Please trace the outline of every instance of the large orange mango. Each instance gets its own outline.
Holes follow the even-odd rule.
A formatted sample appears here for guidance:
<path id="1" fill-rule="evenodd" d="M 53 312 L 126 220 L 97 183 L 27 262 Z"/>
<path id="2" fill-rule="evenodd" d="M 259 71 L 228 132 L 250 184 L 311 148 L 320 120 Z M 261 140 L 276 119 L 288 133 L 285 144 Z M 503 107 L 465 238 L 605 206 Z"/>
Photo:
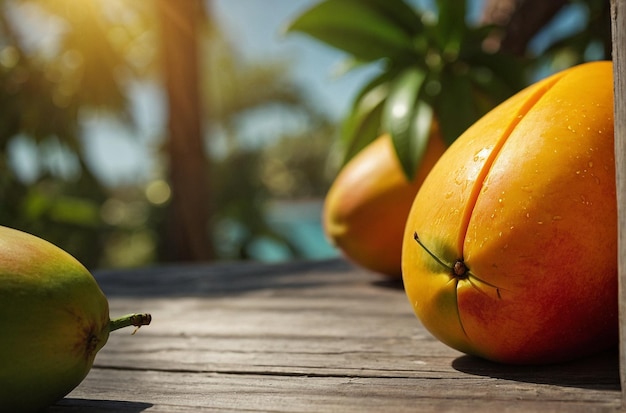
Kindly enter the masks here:
<path id="1" fill-rule="evenodd" d="M 543 363 L 563 361 L 609 348 L 617 343 L 618 330 L 617 279 L 617 224 L 613 132 L 613 95 L 612 66 L 610 62 L 595 62 L 578 66 L 556 74 L 525 89 L 487 114 L 460 136 L 432 170 L 417 195 L 408 218 L 404 236 L 402 264 L 406 293 L 419 319 L 430 332 L 447 345 L 466 353 L 505 363 Z"/>
<path id="2" fill-rule="evenodd" d="M 351 261 L 367 269 L 392 277 L 401 278 L 402 240 L 407 216 L 419 188 L 430 170 L 445 150 L 446 146 L 436 126 L 432 128 L 424 158 L 416 172 L 413 181 L 408 180 L 402 170 L 389 135 L 382 135 L 363 149 L 343 167 L 334 181 L 326 196 L 323 211 L 323 226 L 328 239 Z"/>

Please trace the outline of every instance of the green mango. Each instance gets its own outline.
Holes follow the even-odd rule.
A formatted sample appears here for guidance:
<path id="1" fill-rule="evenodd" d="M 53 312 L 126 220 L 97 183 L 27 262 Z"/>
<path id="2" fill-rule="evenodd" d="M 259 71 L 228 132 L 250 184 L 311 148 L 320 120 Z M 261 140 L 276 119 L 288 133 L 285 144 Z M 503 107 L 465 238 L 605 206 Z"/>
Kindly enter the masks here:
<path id="1" fill-rule="evenodd" d="M 62 398 L 77 386 L 85 378 L 92 366 L 97 352 L 104 346 L 112 330 L 131 325 L 141 326 L 150 323 L 150 314 L 133 314 L 112 321 L 109 317 L 109 308 L 107 299 L 91 274 L 79 261 L 58 247 L 42 239 L 20 231 L 0 226 L 0 411 L 27 412 L 40 410 Z"/>

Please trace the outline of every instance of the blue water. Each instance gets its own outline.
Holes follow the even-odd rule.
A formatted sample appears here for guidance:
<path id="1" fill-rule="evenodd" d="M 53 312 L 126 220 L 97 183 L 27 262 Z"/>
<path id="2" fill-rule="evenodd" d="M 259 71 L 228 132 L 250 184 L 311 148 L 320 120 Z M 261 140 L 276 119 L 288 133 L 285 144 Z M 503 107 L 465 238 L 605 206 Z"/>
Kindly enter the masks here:
<path id="1" fill-rule="evenodd" d="M 273 203 L 269 209 L 267 219 L 272 228 L 290 240 L 303 254 L 299 259 L 326 259 L 336 257 L 340 254 L 328 241 L 324 234 L 321 219 L 323 201 L 319 200 L 307 200 L 305 201 L 283 201 Z M 260 239 L 250 248 L 249 252 L 256 260 L 267 262 L 277 262 L 291 260 L 295 258 L 289 249 L 282 245 L 269 239 Z"/>

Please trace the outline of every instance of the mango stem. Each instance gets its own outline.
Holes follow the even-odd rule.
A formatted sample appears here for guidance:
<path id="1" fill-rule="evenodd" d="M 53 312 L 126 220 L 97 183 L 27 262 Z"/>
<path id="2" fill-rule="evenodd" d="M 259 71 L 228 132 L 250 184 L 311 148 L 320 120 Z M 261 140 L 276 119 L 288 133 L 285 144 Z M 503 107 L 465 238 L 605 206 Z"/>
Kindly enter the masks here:
<path id="1" fill-rule="evenodd" d="M 469 277 L 469 270 L 465 264 L 462 258 L 456 260 L 456 261 L 452 267 L 444 262 L 425 246 L 418 236 L 417 232 L 414 232 L 414 239 L 435 261 L 439 264 L 445 268 L 451 271 L 451 275 L 458 279 L 465 279 Z"/>
<path id="2" fill-rule="evenodd" d="M 110 320 L 109 329 L 111 332 L 131 325 L 137 327 L 135 331 L 139 328 L 144 325 L 149 325 L 152 318 L 150 314 L 146 313 L 134 313 L 132 314 L 128 314 L 118 318 Z"/>
<path id="3" fill-rule="evenodd" d="M 425 246 L 419 237 L 417 233 L 418 232 L 414 232 L 413 238 L 436 262 L 445 268 L 452 270 L 455 268 L 445 263 L 438 257 Z"/>

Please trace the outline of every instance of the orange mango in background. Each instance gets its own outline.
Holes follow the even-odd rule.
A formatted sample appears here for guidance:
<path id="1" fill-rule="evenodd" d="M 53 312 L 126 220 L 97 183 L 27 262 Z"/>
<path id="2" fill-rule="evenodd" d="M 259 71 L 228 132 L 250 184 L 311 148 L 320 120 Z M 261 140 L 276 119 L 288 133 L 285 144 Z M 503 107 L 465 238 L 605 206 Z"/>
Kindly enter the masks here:
<path id="1" fill-rule="evenodd" d="M 556 362 L 590 354 L 614 346 L 618 339 L 617 228 L 613 132 L 613 83 L 611 62 L 595 62 L 573 67 L 532 85 L 501 104 L 468 129 L 441 158 L 422 186 L 411 209 L 404 234 L 402 268 L 406 293 L 419 319 L 432 334 L 448 345 L 463 352 L 506 363 L 541 363 Z M 416 243 L 415 235 L 426 249 Z"/>
<path id="2" fill-rule="evenodd" d="M 427 174 L 447 147 L 434 126 L 431 133 L 425 155 L 412 181 L 408 180 L 402 170 L 389 135 L 382 135 L 363 149 L 343 167 L 334 181 L 325 199 L 323 214 L 323 226 L 328 239 L 351 261 L 372 271 L 392 277 L 401 278 L 401 261 L 402 241 L 406 219 L 416 194 Z"/>

